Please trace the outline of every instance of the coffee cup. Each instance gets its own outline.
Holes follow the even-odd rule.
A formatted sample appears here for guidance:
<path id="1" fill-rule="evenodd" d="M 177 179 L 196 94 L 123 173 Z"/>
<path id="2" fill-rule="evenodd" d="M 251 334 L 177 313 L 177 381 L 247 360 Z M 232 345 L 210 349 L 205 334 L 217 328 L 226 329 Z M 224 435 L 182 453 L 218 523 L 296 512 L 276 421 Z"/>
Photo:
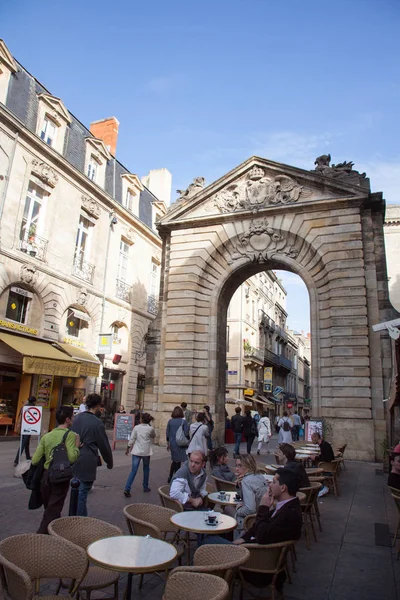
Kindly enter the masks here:
<path id="1" fill-rule="evenodd" d="M 226 492 L 224 491 L 220 491 L 219 495 L 221 499 L 225 499 L 226 497 Z"/>
<path id="2" fill-rule="evenodd" d="M 241 499 L 241 498 L 240 494 L 236 493 L 235 495 L 235 499 L 236 501 L 240 501 Z"/>
<path id="3" fill-rule="evenodd" d="M 215 524 L 216 522 L 217 516 L 214 514 L 209 514 L 208 516 L 208 520 L 209 524 Z"/>

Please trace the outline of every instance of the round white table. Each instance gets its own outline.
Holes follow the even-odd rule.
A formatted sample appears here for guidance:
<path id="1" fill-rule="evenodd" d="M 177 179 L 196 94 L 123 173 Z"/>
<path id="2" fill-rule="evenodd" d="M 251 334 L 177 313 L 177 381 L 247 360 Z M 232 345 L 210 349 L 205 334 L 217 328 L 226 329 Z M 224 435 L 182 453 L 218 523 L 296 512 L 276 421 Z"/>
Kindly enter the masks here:
<path id="1" fill-rule="evenodd" d="M 94 563 L 100 566 L 111 570 L 128 572 L 127 599 L 131 599 L 132 581 L 132 574 L 137 573 L 141 574 L 165 569 L 177 558 L 177 551 L 175 547 L 167 542 L 151 538 L 139 536 L 116 536 L 99 540 L 89 545 L 87 549 L 87 553 L 90 560 Z"/>
<path id="2" fill-rule="evenodd" d="M 222 506 L 236 506 L 239 502 L 243 501 L 240 499 L 235 499 L 236 493 L 234 492 L 226 492 L 226 494 L 225 499 L 223 499 L 219 496 L 220 492 L 214 492 L 208 494 L 207 498 L 216 504 L 220 504 Z"/>
<path id="3" fill-rule="evenodd" d="M 187 548 L 187 564 L 190 564 L 190 547 L 189 540 L 190 532 L 209 535 L 226 533 L 234 530 L 237 526 L 237 522 L 235 518 L 221 513 L 217 513 L 217 525 L 209 525 L 205 520 L 205 515 L 207 515 L 207 511 L 185 511 L 174 514 L 170 519 L 171 523 L 172 523 L 181 529 L 187 532 L 186 538 Z"/>

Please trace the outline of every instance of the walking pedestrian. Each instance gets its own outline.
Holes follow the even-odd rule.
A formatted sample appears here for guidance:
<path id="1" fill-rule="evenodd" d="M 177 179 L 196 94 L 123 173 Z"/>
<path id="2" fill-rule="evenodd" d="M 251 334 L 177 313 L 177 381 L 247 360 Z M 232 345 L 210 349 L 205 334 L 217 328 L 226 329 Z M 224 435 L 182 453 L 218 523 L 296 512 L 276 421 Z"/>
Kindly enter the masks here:
<path id="1" fill-rule="evenodd" d="M 185 419 L 190 426 L 192 419 L 192 415 L 191 411 L 187 408 L 187 404 L 186 402 L 182 402 L 181 405 L 180 405 L 183 411 Z"/>
<path id="2" fill-rule="evenodd" d="M 188 438 L 188 446 L 189 444 L 189 424 L 184 417 L 184 413 L 181 406 L 176 406 L 172 412 L 171 417 L 168 421 L 166 431 L 167 449 L 171 454 L 171 463 L 168 480 L 168 483 L 170 483 L 175 472 L 181 467 L 181 463 L 186 461 L 188 458 L 186 452 L 186 447 L 177 445 L 176 436 L 179 427 L 182 425 L 184 433 Z"/>
<path id="3" fill-rule="evenodd" d="M 150 459 L 153 453 L 152 442 L 157 434 L 151 424 L 154 419 L 149 413 L 143 413 L 141 417 L 141 423 L 133 428 L 125 454 L 132 453 L 132 468 L 125 485 L 124 494 L 127 498 L 131 497 L 130 490 L 136 475 L 141 461 L 143 461 L 143 492 L 150 492 L 149 482 L 150 466 Z"/>
<path id="4" fill-rule="evenodd" d="M 59 426 L 43 436 L 32 458 L 32 465 L 38 465 L 44 456 L 44 470 L 41 481 L 40 490 L 45 510 L 37 533 L 44 534 L 48 533 L 47 529 L 50 522 L 61 517 L 61 514 L 69 488 L 70 480 L 54 483 L 49 480 L 49 468 L 55 447 L 64 441 L 68 457 L 69 463 L 75 463 L 80 455 L 79 445 L 81 444 L 79 435 L 69 431 L 74 417 L 74 411 L 73 406 L 61 406 L 56 413 L 56 419 Z"/>
<path id="5" fill-rule="evenodd" d="M 285 443 L 292 444 L 291 421 L 287 413 L 288 412 L 284 411 L 283 416 L 278 422 L 279 430 L 279 438 L 278 436 L 279 443 Z"/>
<path id="6" fill-rule="evenodd" d="M 302 424 L 300 416 L 299 416 L 297 411 L 296 410 L 292 418 L 293 422 L 292 433 L 293 441 L 299 441 L 299 436 L 300 428 Z"/>
<path id="7" fill-rule="evenodd" d="M 244 418 L 241 414 L 241 409 L 238 405 L 235 409 L 235 414 L 231 420 L 231 426 L 234 436 L 234 444 L 235 442 L 234 451 L 234 458 L 237 458 L 240 453 L 240 445 L 243 433 L 243 428 Z"/>
<path id="8" fill-rule="evenodd" d="M 269 419 L 267 411 L 264 411 L 258 425 L 258 442 L 257 455 L 259 455 L 262 448 L 263 443 L 266 443 L 267 447 L 267 452 L 269 455 L 269 441 L 272 436 L 270 419 Z"/>
<path id="9" fill-rule="evenodd" d="M 30 441 L 31 435 L 22 435 L 22 441 L 20 446 L 17 451 L 17 453 L 14 462 L 14 468 L 18 465 L 20 457 L 25 451 L 26 460 L 31 460 L 30 449 Z M 35 396 L 30 396 L 26 402 L 24 406 L 35 406 L 37 400 Z M 18 425 L 17 429 L 21 432 L 22 428 L 22 413 L 23 411 L 21 407 L 18 418 Z"/>
<path id="10" fill-rule="evenodd" d="M 204 412 L 199 412 L 196 418 L 196 422 L 190 425 L 190 443 L 186 451 L 189 457 L 191 453 L 198 450 L 204 454 L 204 456 L 207 456 L 207 439 L 209 435 L 209 430 Z"/>
<path id="11" fill-rule="evenodd" d="M 112 452 L 102 419 L 96 417 L 96 411 L 101 404 L 102 400 L 100 395 L 96 393 L 90 393 L 86 399 L 86 411 L 78 414 L 74 420 L 72 427 L 72 431 L 79 434 L 81 443 L 80 451 L 80 455 L 74 467 L 74 475 L 80 480 L 80 484 L 78 492 L 78 501 L 77 516 L 87 516 L 87 497 L 91 489 L 96 478 L 97 467 L 100 466 L 101 461 L 99 453 L 109 469 L 113 469 L 113 457 Z"/>
<path id="12" fill-rule="evenodd" d="M 247 454 L 251 454 L 251 448 L 254 440 L 257 434 L 257 427 L 249 409 L 246 409 L 243 424 L 243 432 L 247 445 Z"/>
<path id="13" fill-rule="evenodd" d="M 210 406 L 206 405 L 203 408 L 209 430 L 209 435 L 207 439 L 207 447 L 209 451 L 213 451 L 212 436 L 212 432 L 214 428 L 214 422 L 212 418 L 210 410 Z"/>

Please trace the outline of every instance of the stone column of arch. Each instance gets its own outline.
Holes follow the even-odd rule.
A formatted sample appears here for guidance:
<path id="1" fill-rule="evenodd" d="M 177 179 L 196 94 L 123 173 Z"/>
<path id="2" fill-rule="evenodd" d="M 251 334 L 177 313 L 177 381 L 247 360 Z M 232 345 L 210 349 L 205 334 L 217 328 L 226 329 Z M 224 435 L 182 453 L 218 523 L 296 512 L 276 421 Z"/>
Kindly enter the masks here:
<path id="1" fill-rule="evenodd" d="M 262 270 L 286 269 L 298 274 L 306 283 L 310 296 L 312 355 L 312 415 L 326 419 L 332 424 L 332 436 L 336 444 L 347 443 L 347 457 L 372 461 L 379 454 L 386 431 L 383 397 L 390 370 L 384 366 L 391 354 L 386 334 L 379 337 L 372 333 L 371 326 L 394 315 L 388 300 L 384 252 L 382 244 L 384 203 L 380 195 L 370 193 L 368 187 L 346 182 L 327 182 L 324 177 L 254 157 L 188 201 L 175 205 L 161 222 L 160 231 L 164 240 L 162 285 L 154 346 L 148 356 L 146 402 L 157 411 L 157 422 L 162 438 L 164 427 L 174 406 L 185 400 L 193 411 L 210 403 L 216 418 L 216 430 L 219 440 L 223 442 L 226 350 L 226 312 L 232 294 L 246 278 Z M 283 177 L 295 182 L 299 189 L 283 196 L 277 182 L 291 186 Z"/>

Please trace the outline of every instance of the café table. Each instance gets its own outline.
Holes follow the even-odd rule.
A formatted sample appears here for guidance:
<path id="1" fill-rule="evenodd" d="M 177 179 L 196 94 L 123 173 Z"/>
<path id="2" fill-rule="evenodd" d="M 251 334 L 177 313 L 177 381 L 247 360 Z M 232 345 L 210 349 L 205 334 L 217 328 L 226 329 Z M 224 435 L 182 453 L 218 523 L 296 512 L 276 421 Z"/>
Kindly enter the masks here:
<path id="1" fill-rule="evenodd" d="M 213 503 L 218 504 L 222 506 L 236 506 L 239 502 L 243 501 L 241 499 L 237 499 L 235 498 L 236 494 L 235 492 L 226 492 L 226 494 L 225 499 L 223 499 L 219 496 L 220 492 L 213 492 L 208 494 L 207 498 L 213 502 Z"/>
<path id="2" fill-rule="evenodd" d="M 198 534 L 213 535 L 227 533 L 234 530 L 237 526 L 237 522 L 235 518 L 221 513 L 217 513 L 217 523 L 214 525 L 210 525 L 206 520 L 207 511 L 185 511 L 174 514 L 170 517 L 170 521 L 180 529 L 186 532 L 187 554 L 187 564 L 190 564 L 190 548 L 189 537 L 191 532 Z"/>
<path id="3" fill-rule="evenodd" d="M 97 565 L 104 568 L 120 572 L 128 572 L 128 577 L 126 599 L 130 600 L 132 591 L 132 580 L 133 574 L 142 574 L 166 569 L 177 558 L 177 551 L 174 546 L 164 541 L 144 536 L 132 536 L 120 536 L 110 537 L 96 541 L 88 546 L 87 553 L 90 560 Z"/>

